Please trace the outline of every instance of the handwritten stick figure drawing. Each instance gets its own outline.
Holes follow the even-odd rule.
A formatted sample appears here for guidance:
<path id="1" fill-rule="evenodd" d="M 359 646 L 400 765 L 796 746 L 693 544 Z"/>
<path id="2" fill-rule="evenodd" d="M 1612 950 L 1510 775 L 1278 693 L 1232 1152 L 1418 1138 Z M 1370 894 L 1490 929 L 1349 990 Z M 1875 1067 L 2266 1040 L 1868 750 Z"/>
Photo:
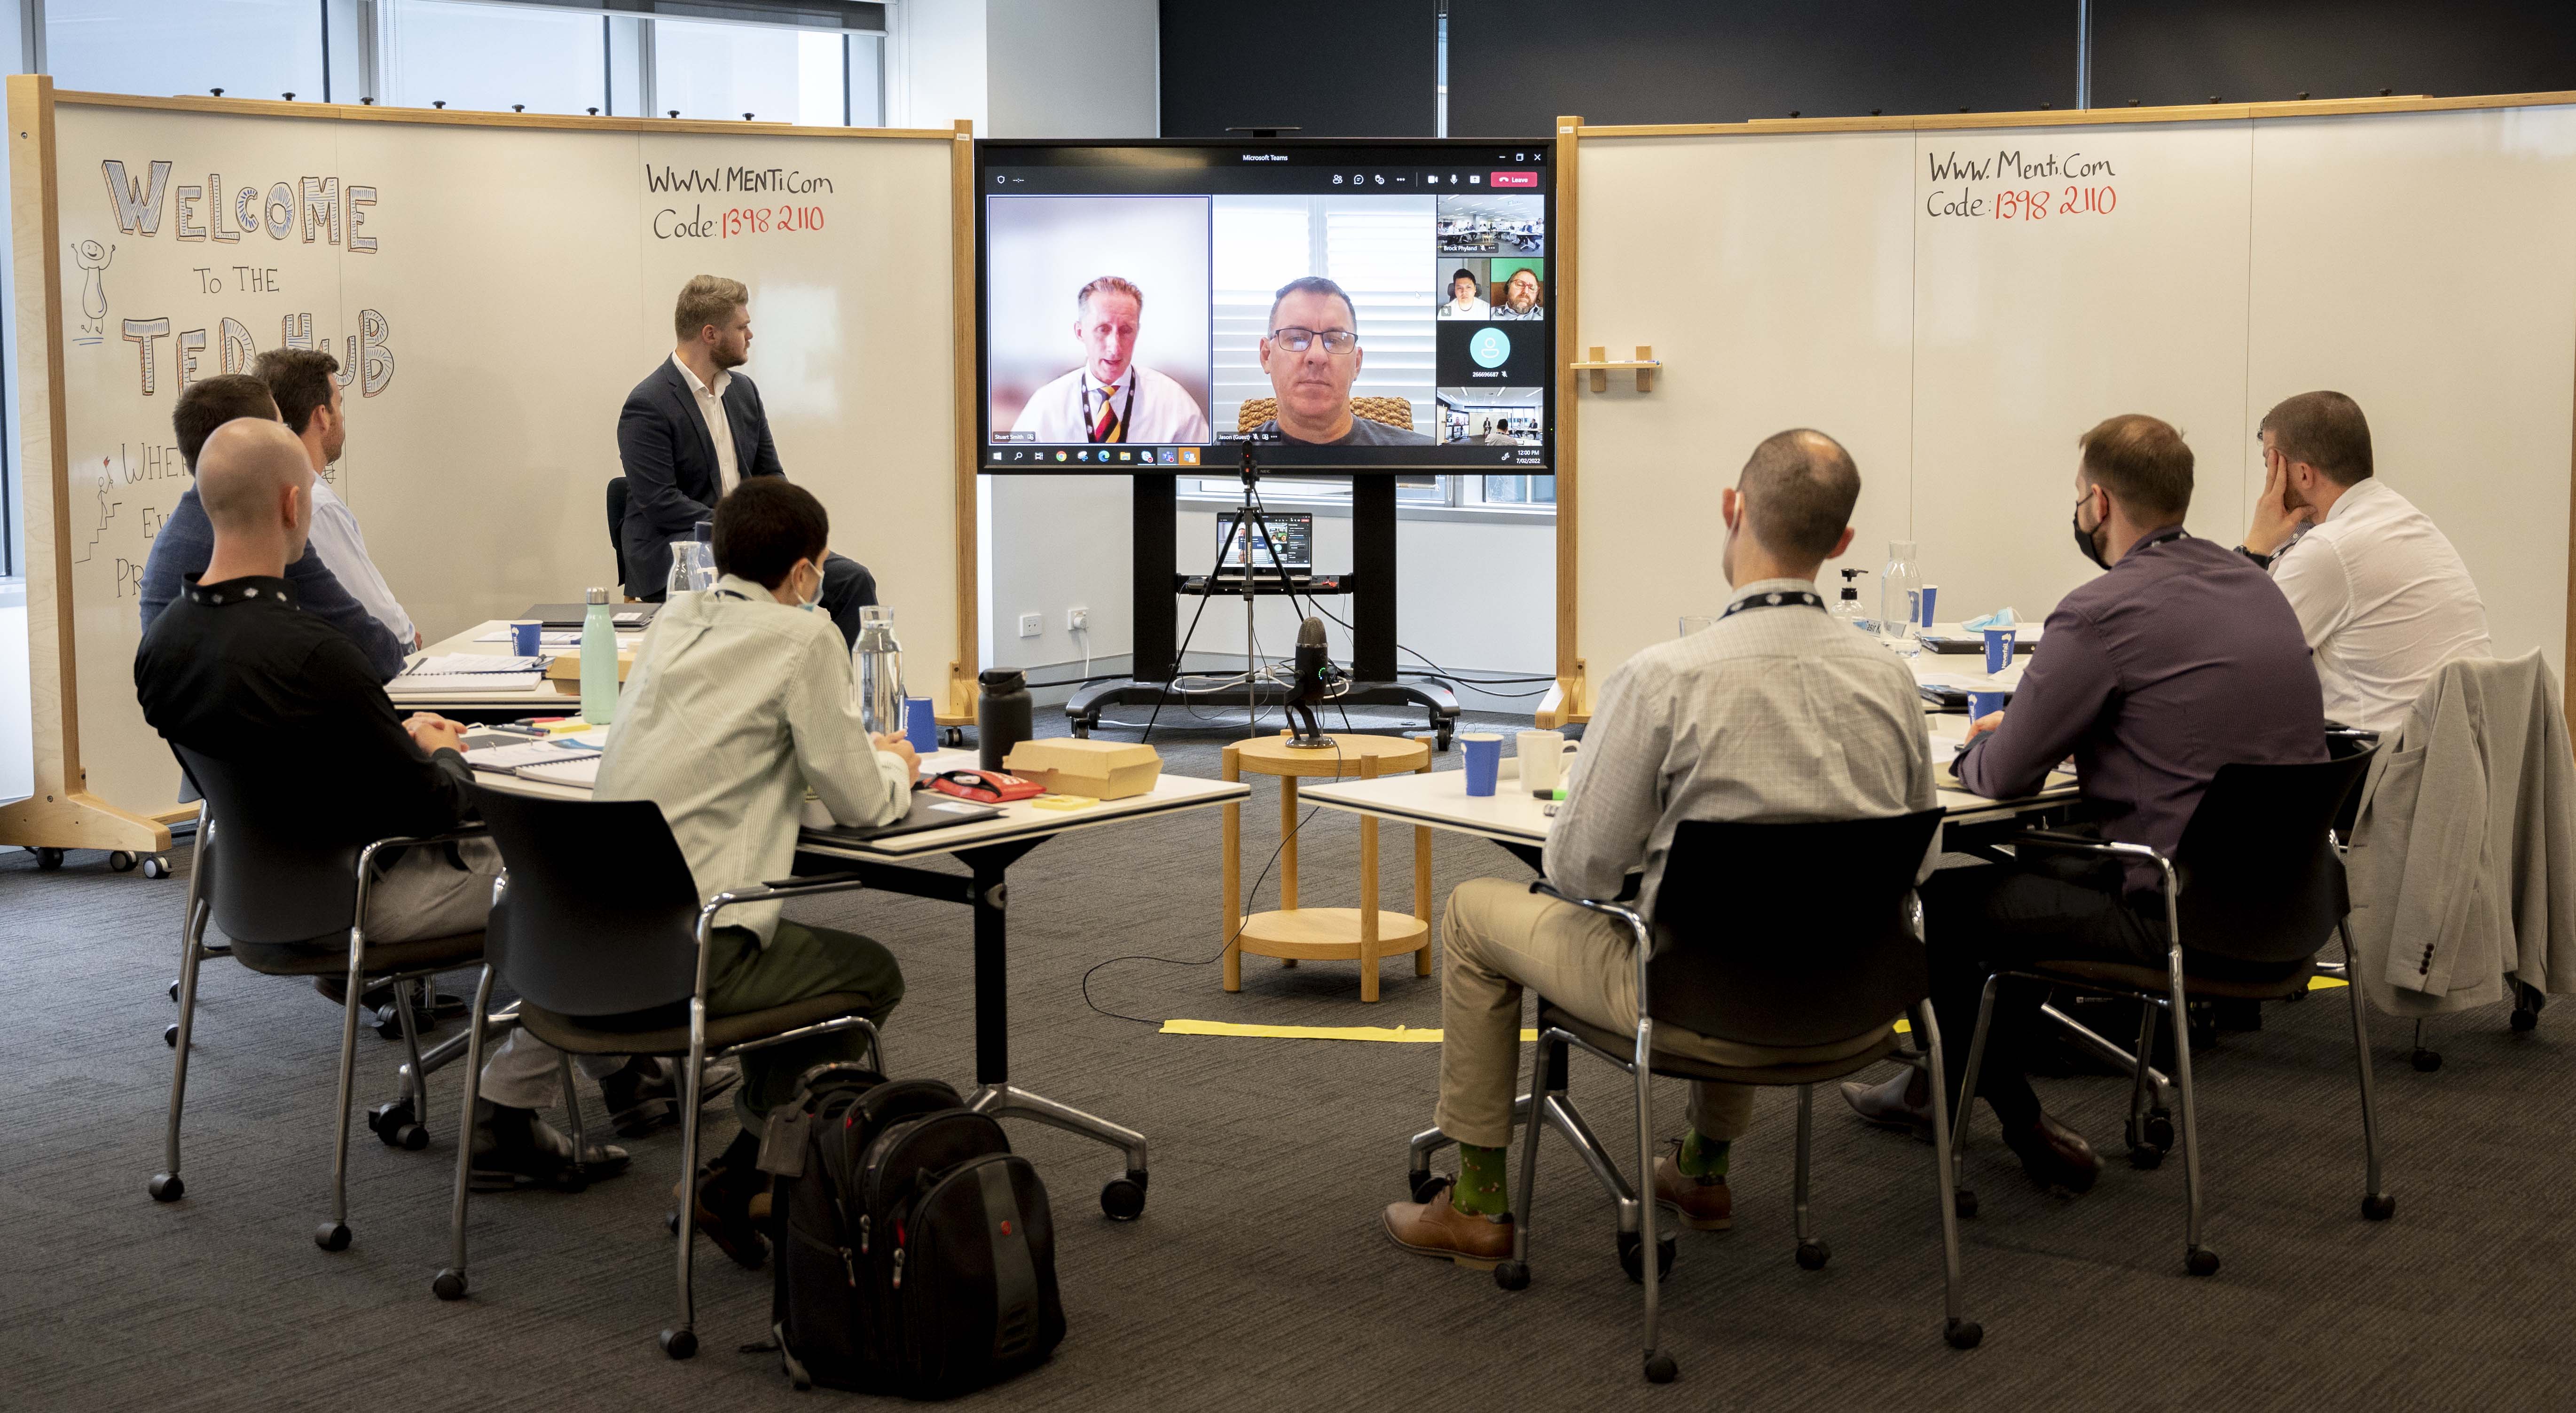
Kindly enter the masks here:
<path id="1" fill-rule="evenodd" d="M 82 305 L 83 314 L 92 324 L 102 327 L 108 308 L 103 276 L 113 257 L 114 249 L 112 245 L 104 247 L 94 239 L 75 242 L 72 248 L 77 266 L 85 272 Z"/>

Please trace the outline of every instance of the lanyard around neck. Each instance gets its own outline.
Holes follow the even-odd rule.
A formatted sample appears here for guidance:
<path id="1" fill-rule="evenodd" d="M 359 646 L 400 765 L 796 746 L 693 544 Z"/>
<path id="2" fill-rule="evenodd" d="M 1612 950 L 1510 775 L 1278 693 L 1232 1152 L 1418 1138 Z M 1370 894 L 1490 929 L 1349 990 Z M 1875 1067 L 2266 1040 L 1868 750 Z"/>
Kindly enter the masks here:
<path id="1" fill-rule="evenodd" d="M 1720 614 L 1720 621 L 1745 611 L 1776 607 L 1806 607 L 1825 612 L 1826 605 L 1819 595 L 1810 591 L 1780 590 L 1751 594 L 1732 603 Z"/>

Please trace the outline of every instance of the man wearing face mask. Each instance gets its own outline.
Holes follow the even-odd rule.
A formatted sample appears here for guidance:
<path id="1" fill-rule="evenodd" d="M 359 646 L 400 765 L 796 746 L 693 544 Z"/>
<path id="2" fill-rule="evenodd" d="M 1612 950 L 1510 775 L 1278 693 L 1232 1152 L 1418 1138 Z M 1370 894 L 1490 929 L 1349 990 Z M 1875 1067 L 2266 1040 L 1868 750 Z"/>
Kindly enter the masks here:
<path id="1" fill-rule="evenodd" d="M 657 615 L 640 645 L 598 773 L 596 799 L 652 801 L 661 808 L 702 897 L 791 874 L 803 802 L 810 788 L 837 822 L 854 827 L 889 823 L 905 815 L 920 762 L 903 737 L 866 732 L 852 697 L 849 659 L 831 619 L 815 609 L 824 590 L 829 524 L 813 495 L 781 477 L 747 480 L 717 503 L 712 548 L 720 579 L 713 591 L 684 595 Z M 902 976 L 891 954 L 871 939 L 782 919 L 775 903 L 732 908 L 712 935 L 708 1014 L 719 1017 L 841 992 L 874 997 L 866 1016 L 879 1025 L 902 996 Z M 765 1182 L 755 1168 L 756 1138 L 771 1108 L 790 1099 L 799 1075 L 815 1064 L 864 1056 L 865 1040 L 855 1031 L 746 1052 L 736 1105 L 744 1126 L 733 1145 L 695 1181 L 694 1221 L 736 1261 L 756 1268 L 766 1253 L 748 1206 Z"/>
<path id="2" fill-rule="evenodd" d="M 1672 841 L 1682 821 L 1820 821 L 1900 815 L 1933 808 L 1936 796 L 1925 721 L 1913 676 L 1896 657 L 1830 618 L 1814 582 L 1822 562 L 1847 550 L 1860 479 L 1849 453 L 1823 433 L 1799 428 L 1760 443 L 1721 502 L 1726 532 L 1721 564 L 1733 597 L 1713 628 L 1644 649 L 1609 677 L 1584 739 L 1569 797 L 1554 821 L 1543 858 L 1547 878 L 1569 898 L 1613 898 L 1639 873 L 1638 910 L 1651 915 Z M 1447 1193 L 1386 1208 L 1383 1228 L 1400 1248 L 1478 1268 L 1490 1267 L 1513 1246 L 1503 1166 L 1519 1063 L 1524 987 L 1535 988 L 1567 1012 L 1604 1028 L 1633 1031 L 1637 1008 L 1632 938 L 1616 921 L 1529 890 L 1524 879 L 1479 879 L 1455 889 L 1444 912 L 1443 1039 L 1437 1124 L 1460 1145 L 1460 1177 Z M 1653 1166 L 1655 1197 L 1696 1229 L 1730 1226 L 1729 1147 L 1751 1121 L 1751 1088 L 1700 1082 L 1692 1087 L 1689 1134 Z M 1754 1066 L 1833 1060 L 1879 1043 L 1883 1030 L 1837 1045 L 1799 1049 L 1753 1047 L 1658 1025 L 1657 1049 L 1733 1065 Z"/>
<path id="3" fill-rule="evenodd" d="M 2227 763 L 2292 764 L 2324 760 L 2322 697 L 2296 615 L 2262 572 L 2242 555 L 2182 530 L 2193 487 L 2193 454 L 2171 425 L 2134 413 L 2106 420 L 2081 437 L 2072 530 L 2079 553 L 2106 571 L 2060 600 L 2008 710 L 1978 720 L 1956 769 L 1967 790 L 1992 798 L 2029 794 L 2070 754 L 2101 837 L 2172 852 L 2216 771 Z M 2155 868 L 2032 854 L 2026 861 L 1940 871 L 1922 887 L 1935 1009 L 1944 1033 L 1972 1035 L 1986 978 L 1998 967 L 2044 959 L 2098 958 L 2163 968 L 2169 947 Z M 2039 1184 L 2081 1193 L 2098 1177 L 2100 1163 L 2081 1136 L 2046 1116 L 2028 1081 L 2020 1049 L 2035 1023 L 2040 989 L 2007 981 L 1998 991 L 1979 1085 L 2027 1173 Z M 1929 1130 L 1928 1094 L 1918 1072 L 1873 1088 L 1846 1082 L 1844 1097 L 1870 1122 Z M 2195 970 L 2253 980 L 2259 969 L 2222 959 L 2196 959 Z"/>

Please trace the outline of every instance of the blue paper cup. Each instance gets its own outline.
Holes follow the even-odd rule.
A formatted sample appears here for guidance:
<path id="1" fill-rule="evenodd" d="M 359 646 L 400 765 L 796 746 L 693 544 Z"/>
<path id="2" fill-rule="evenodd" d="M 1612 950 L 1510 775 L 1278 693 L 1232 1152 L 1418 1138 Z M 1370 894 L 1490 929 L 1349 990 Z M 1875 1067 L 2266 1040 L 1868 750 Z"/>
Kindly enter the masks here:
<path id="1" fill-rule="evenodd" d="M 510 625 L 512 648 L 515 655 L 525 657 L 538 656 L 542 648 L 542 623 L 534 620 L 513 621 Z"/>
<path id="2" fill-rule="evenodd" d="M 939 731 L 932 699 L 925 697 L 909 697 L 904 699 L 904 734 L 917 753 L 927 753 L 936 749 Z"/>
<path id="3" fill-rule="evenodd" d="M 1473 797 L 1489 797 L 1496 794 L 1502 741 L 1501 735 L 1494 733 L 1463 733 L 1456 737 L 1465 759 L 1466 793 Z"/>
<path id="4" fill-rule="evenodd" d="M 1940 591 L 1936 585 L 1926 585 L 1920 590 L 1917 602 L 1919 611 L 1918 624 L 1923 630 L 1930 631 L 1934 628 L 1936 595 Z"/>
<path id="5" fill-rule="evenodd" d="M 2016 648 L 2017 628 L 2008 627 L 1990 627 L 1983 630 L 1986 672 L 1990 675 L 2001 673 L 2011 662 Z"/>
<path id="6" fill-rule="evenodd" d="M 1991 714 L 2005 710 L 2009 697 L 2008 693 L 2000 691 L 1972 691 L 1967 694 L 1969 705 L 1968 709 L 1971 722 L 1982 719 Z"/>

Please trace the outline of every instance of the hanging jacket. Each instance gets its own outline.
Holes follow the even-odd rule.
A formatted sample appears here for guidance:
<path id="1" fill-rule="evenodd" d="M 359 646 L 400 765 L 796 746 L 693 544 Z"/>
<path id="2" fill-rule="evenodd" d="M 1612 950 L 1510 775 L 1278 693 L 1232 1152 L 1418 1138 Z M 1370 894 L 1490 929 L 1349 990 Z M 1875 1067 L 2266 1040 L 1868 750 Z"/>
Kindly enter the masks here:
<path id="1" fill-rule="evenodd" d="M 2352 931 L 2359 954 L 2355 977 L 2380 1010 L 2407 1017 L 2467 1009 L 2501 999 L 2508 974 L 2544 992 L 2576 989 L 2576 770 L 2557 682 L 2536 650 L 2512 660 L 2461 659 L 2444 666 L 2397 730 L 2382 741 L 2365 782 L 2347 863 L 2353 900 Z"/>

